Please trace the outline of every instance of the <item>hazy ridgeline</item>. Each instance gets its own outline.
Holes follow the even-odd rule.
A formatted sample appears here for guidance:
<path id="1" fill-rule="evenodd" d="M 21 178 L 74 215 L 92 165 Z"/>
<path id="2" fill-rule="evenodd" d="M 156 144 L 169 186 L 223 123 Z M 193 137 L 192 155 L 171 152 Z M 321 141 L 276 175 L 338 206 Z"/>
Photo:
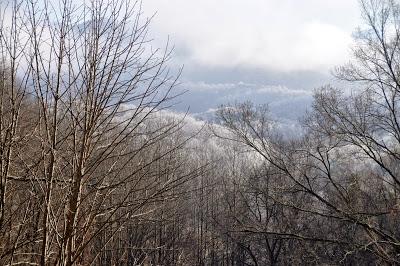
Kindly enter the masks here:
<path id="1" fill-rule="evenodd" d="M 0 265 L 338 265 L 400 265 L 400 7 L 396 1 L 363 0 L 360 5 L 365 24 L 355 35 L 355 47 L 349 64 L 337 69 L 334 75 L 354 89 L 344 91 L 328 86 L 315 91 L 313 105 L 302 121 L 302 132 L 289 138 L 271 117 L 267 107 L 244 102 L 221 106 L 213 122 L 205 123 L 186 115 L 174 113 L 168 109 L 180 95 L 174 91 L 180 73 L 171 73 L 168 68 L 171 51 L 168 45 L 163 49 L 154 49 L 147 35 L 150 21 L 142 16 L 140 2 L 96 0 L 79 4 L 75 1 L 47 1 L 15 0 L 0 4 Z"/>

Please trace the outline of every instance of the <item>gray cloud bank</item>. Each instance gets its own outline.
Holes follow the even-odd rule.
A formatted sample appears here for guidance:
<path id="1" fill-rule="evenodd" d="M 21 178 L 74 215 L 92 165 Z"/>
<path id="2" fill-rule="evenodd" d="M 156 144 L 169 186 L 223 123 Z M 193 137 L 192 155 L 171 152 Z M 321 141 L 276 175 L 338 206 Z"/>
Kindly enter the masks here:
<path id="1" fill-rule="evenodd" d="M 223 104 L 231 104 L 236 102 L 251 101 L 256 104 L 268 104 L 273 115 L 280 119 L 289 119 L 294 121 L 301 117 L 310 105 L 312 101 L 313 90 L 325 84 L 335 82 L 335 80 L 328 74 L 308 71 L 304 71 L 285 73 L 280 72 L 266 71 L 262 69 L 246 68 L 210 68 L 198 66 L 193 68 L 189 66 L 183 71 L 182 82 L 178 89 L 187 92 L 178 98 L 180 103 L 175 106 L 175 110 L 184 111 L 189 108 L 189 112 L 201 118 L 209 118 L 214 110 Z"/>

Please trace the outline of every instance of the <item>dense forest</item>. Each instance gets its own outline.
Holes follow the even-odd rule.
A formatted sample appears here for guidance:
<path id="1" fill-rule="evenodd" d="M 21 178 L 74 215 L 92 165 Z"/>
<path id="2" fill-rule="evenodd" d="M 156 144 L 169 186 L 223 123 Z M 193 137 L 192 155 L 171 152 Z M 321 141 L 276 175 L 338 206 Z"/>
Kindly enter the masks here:
<path id="1" fill-rule="evenodd" d="M 153 49 L 148 33 L 151 19 L 143 17 L 140 2 L 92 0 L 77 6 L 75 1 L 14 0 L 0 5 L 0 265 L 338 265 L 400 265 L 400 5 L 394 0 L 365 0 L 360 2 L 364 23 L 354 35 L 353 53 L 348 64 L 337 68 L 333 75 L 345 85 L 342 90 L 328 85 L 315 90 L 313 104 L 301 122 L 302 128 L 297 135 L 284 133 L 266 107 L 249 103 L 228 103 L 221 107 L 212 121 L 199 121 L 189 115 L 173 112 L 170 108 L 179 98 L 179 74 L 167 68 L 173 51 L 168 44 L 162 49 Z"/>

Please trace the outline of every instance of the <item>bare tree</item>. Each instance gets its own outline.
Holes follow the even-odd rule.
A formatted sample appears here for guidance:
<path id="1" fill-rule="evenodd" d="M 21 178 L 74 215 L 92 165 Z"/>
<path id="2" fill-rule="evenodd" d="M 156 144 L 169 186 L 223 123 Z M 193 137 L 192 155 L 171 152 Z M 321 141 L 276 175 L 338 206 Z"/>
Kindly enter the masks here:
<path id="1" fill-rule="evenodd" d="M 25 237 L 13 239 L 14 245 L 0 246 L 0 261 L 12 263 L 31 263 L 68 265 L 96 262 L 106 249 L 110 249 L 110 243 L 121 243 L 121 230 L 141 217 L 156 212 L 161 203 L 172 197 L 171 192 L 198 174 L 199 169 L 184 170 L 179 160 L 179 152 L 190 137 L 176 137 L 183 124 L 180 119 L 166 120 L 158 117 L 176 95 L 171 92 L 176 84 L 177 76 L 170 75 L 166 65 L 172 53 L 167 44 L 164 50 L 152 50 L 147 35 L 150 20 L 142 17 L 140 2 L 118 1 L 93 1 L 77 5 L 72 1 L 32 1 L 26 0 L 2 4 L 2 14 L 12 13 L 11 27 L 5 19 L 1 26 L 2 72 L 1 112 L 7 115 L 1 115 L 2 157 L 0 219 L 0 229 L 5 231 L 4 220 L 17 217 L 12 208 L 18 196 L 11 198 L 8 207 L 6 202 L 9 183 L 22 184 L 31 195 L 18 215 L 23 215 L 23 211 L 39 208 L 28 226 L 36 232 L 31 235 L 26 230 Z M 22 101 L 28 93 L 34 112 L 30 112 L 31 132 L 26 136 L 18 136 Z M 26 145 L 14 152 L 15 140 L 25 140 Z M 16 221 L 9 220 L 11 229 L 15 222 L 22 224 L 28 213 Z M 174 136 L 174 142 L 166 141 Z M 6 219 L 7 208 L 11 208 Z"/>
<path id="2" fill-rule="evenodd" d="M 331 135 L 321 135 L 319 131 L 310 130 L 307 134 L 296 140 L 285 140 L 273 129 L 273 124 L 264 107 L 253 107 L 250 103 L 222 109 L 219 115 L 222 122 L 231 132 L 220 137 L 241 143 L 260 156 L 275 175 L 281 176 L 274 182 L 280 193 L 270 193 L 267 198 L 282 208 L 283 214 L 275 217 L 280 227 L 268 225 L 261 226 L 245 216 L 240 227 L 237 231 L 248 234 L 265 235 L 269 240 L 291 239 L 293 243 L 299 241 L 314 251 L 315 256 L 306 258 L 300 248 L 296 249 L 297 256 L 291 257 L 295 260 L 323 263 L 331 261 L 361 262 L 370 263 L 374 261 L 397 262 L 397 245 L 396 226 L 392 227 L 394 211 L 391 190 L 384 181 L 381 171 L 364 158 L 356 156 L 357 151 L 340 143 L 337 138 L 342 137 L 331 130 L 325 131 Z M 325 124 L 333 121 L 314 113 L 308 120 L 309 125 L 318 121 Z M 251 211 L 257 211 L 257 205 L 246 204 Z M 268 218 L 268 209 L 262 218 Z M 320 104 L 320 108 L 326 108 L 326 104 Z M 355 156 L 351 161 L 348 156 Z M 249 204 L 255 202 L 246 200 Z M 283 260 L 289 258 L 283 255 Z M 285 217 L 289 217 L 285 222 Z"/>
<path id="3" fill-rule="evenodd" d="M 350 95 L 330 87 L 323 88 L 316 93 L 313 109 L 305 121 L 306 135 L 296 140 L 284 140 L 275 133 L 272 121 L 268 119 L 268 113 L 262 108 L 255 108 L 248 104 L 222 109 L 219 115 L 223 123 L 233 134 L 224 137 L 244 144 L 263 157 L 268 164 L 291 182 L 293 196 L 302 194 L 307 205 L 301 206 L 298 202 L 280 197 L 276 199 L 286 207 L 314 217 L 317 222 L 308 230 L 296 233 L 291 226 L 284 232 L 261 229 L 251 230 L 256 233 L 274 236 L 279 235 L 304 241 L 324 243 L 325 250 L 329 245 L 338 250 L 338 258 L 324 257 L 328 261 L 333 259 L 351 262 L 361 257 L 367 263 L 378 261 L 389 263 L 399 263 L 399 228 L 395 221 L 399 216 L 398 202 L 399 198 L 398 154 L 400 135 L 398 119 L 399 106 L 399 83 L 398 78 L 399 68 L 399 5 L 393 1 L 361 1 L 363 15 L 367 28 L 358 31 L 353 61 L 348 65 L 338 68 L 337 75 L 340 79 L 359 84 Z M 325 256 L 320 254 L 320 260 Z"/>

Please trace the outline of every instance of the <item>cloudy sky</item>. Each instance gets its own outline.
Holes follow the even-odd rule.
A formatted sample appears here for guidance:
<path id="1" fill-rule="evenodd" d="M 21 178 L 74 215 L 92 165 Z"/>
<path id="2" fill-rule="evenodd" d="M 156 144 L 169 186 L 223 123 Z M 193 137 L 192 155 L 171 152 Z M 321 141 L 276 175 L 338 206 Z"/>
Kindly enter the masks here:
<path id="1" fill-rule="evenodd" d="M 175 48 L 171 67 L 177 69 L 184 64 L 184 70 L 180 80 L 182 84 L 180 89 L 188 91 L 179 100 L 174 109 L 185 112 L 189 108 L 189 112 L 200 117 L 208 115 L 220 105 L 247 100 L 260 104 L 266 103 L 277 118 L 294 121 L 300 117 L 311 104 L 313 90 L 321 86 L 336 82 L 330 73 L 333 68 L 344 63 L 348 60 L 352 44 L 352 33 L 361 23 L 358 0 L 182 0 L 142 0 L 144 16 L 154 16 L 150 29 L 150 36 L 155 39 L 154 46 L 163 47 L 168 38 Z M 72 0 L 79 3 L 83 0 Z"/>
<path id="2" fill-rule="evenodd" d="M 153 29 L 164 35 L 168 34 L 176 45 L 183 61 L 218 67 L 230 67 L 243 65 L 281 71 L 314 70 L 327 70 L 333 65 L 342 63 L 348 51 L 348 47 L 351 42 L 351 33 L 359 22 L 358 0 L 217 0 L 147 0 L 143 2 L 145 12 L 149 13 L 158 12 L 153 22 Z"/>
<path id="3" fill-rule="evenodd" d="M 152 33 L 160 44 L 168 37 L 175 46 L 174 63 L 185 66 L 182 78 L 183 86 L 189 90 L 183 99 L 194 113 L 207 111 L 224 102 L 247 99 L 270 104 L 274 112 L 284 116 L 293 117 L 293 103 L 303 110 L 310 104 L 313 88 L 334 82 L 330 72 L 332 68 L 347 61 L 352 43 L 352 33 L 360 23 L 358 0 L 204 0 L 200 1 L 190 0 L 146 0 L 142 2 L 145 15 L 156 13 L 152 26 Z"/>

